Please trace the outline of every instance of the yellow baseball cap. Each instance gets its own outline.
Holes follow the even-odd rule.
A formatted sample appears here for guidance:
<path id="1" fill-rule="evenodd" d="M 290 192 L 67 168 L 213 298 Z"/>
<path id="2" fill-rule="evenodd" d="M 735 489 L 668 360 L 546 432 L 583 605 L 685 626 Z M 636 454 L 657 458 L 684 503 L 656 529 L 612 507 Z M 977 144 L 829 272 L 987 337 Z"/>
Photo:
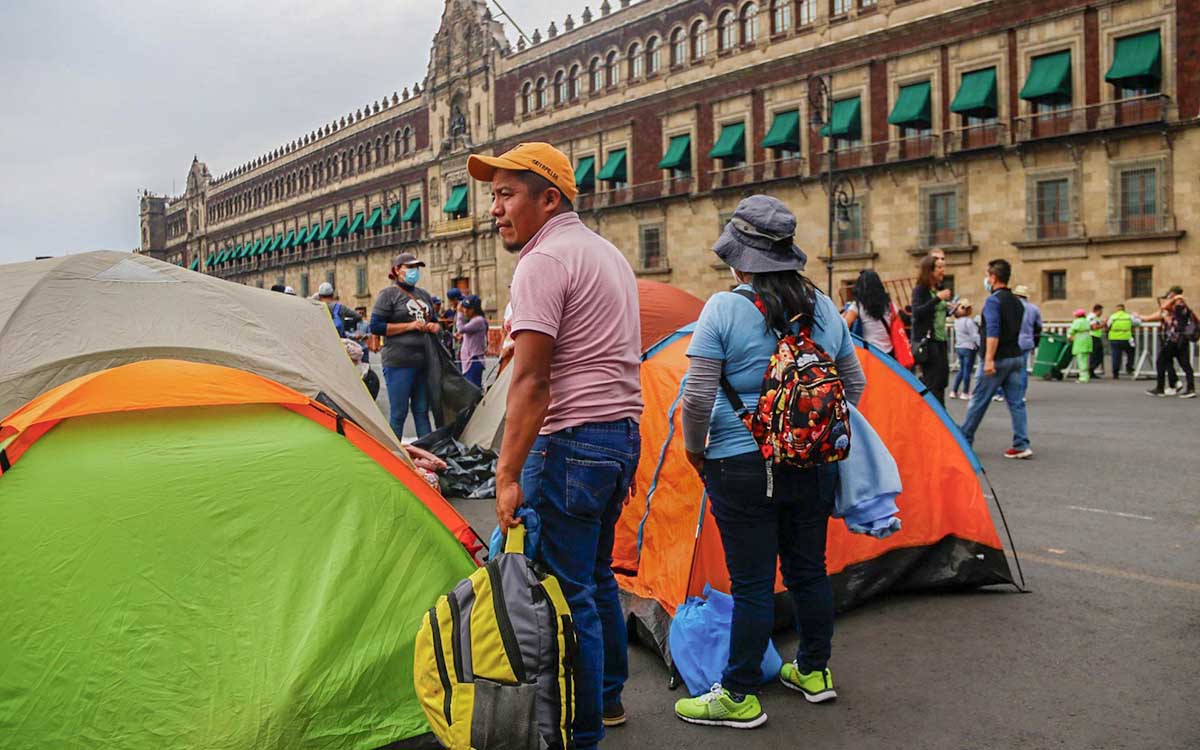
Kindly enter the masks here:
<path id="1" fill-rule="evenodd" d="M 479 181 L 492 182 L 496 169 L 505 169 L 517 171 L 531 171 L 544 177 L 557 187 L 568 200 L 574 201 L 578 192 L 575 181 L 573 168 L 567 156 L 550 144 L 542 142 L 521 143 L 514 148 L 498 156 L 470 155 L 467 164 L 469 174 Z"/>

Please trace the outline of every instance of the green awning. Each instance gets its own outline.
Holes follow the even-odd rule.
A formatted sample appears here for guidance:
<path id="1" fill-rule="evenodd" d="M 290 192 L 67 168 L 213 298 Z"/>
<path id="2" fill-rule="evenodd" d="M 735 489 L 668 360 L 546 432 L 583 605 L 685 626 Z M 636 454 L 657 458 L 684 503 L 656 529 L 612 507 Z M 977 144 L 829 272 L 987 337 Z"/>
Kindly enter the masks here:
<path id="1" fill-rule="evenodd" d="M 310 231 L 308 227 L 301 227 L 297 232 L 296 236 L 292 243 L 292 247 L 297 248 L 306 243 L 311 235 Z"/>
<path id="2" fill-rule="evenodd" d="M 281 247 L 285 238 L 284 234 L 281 233 L 276 235 L 265 252 L 272 253 L 278 251 Z"/>
<path id="3" fill-rule="evenodd" d="M 306 242 L 307 245 L 317 241 L 321 232 L 321 224 L 319 222 L 311 226 L 309 230 Z M 329 229 L 333 229 L 331 225 Z"/>
<path id="4" fill-rule="evenodd" d="M 723 126 L 720 136 L 709 153 L 710 158 L 726 160 L 745 160 L 745 123 L 731 123 Z"/>
<path id="5" fill-rule="evenodd" d="M 661 169 L 681 170 L 690 171 L 691 166 L 690 151 L 690 135 L 685 134 L 673 136 L 670 141 L 667 150 L 657 166 Z"/>
<path id="6" fill-rule="evenodd" d="M 1116 39 L 1113 62 L 1105 77 L 1106 82 L 1130 89 L 1154 89 L 1161 85 L 1161 42 L 1158 30 L 1132 36 Z"/>
<path id="7" fill-rule="evenodd" d="M 1069 50 L 1033 58 L 1028 77 L 1019 95 L 1021 99 L 1035 102 L 1053 104 L 1070 103 L 1072 99 L 1071 65 L 1071 54 Z"/>
<path id="8" fill-rule="evenodd" d="M 210 267 L 215 263 L 219 253 L 215 252 L 209 254 L 205 260 L 204 265 L 206 268 Z"/>
<path id="9" fill-rule="evenodd" d="M 990 118 L 998 116 L 997 95 L 997 82 L 996 67 L 969 72 L 963 75 L 959 89 L 950 107 L 950 111 L 965 116 L 983 118 Z"/>
<path id="10" fill-rule="evenodd" d="M 819 136 L 847 139 L 858 139 L 862 136 L 861 119 L 861 97 L 853 97 L 834 102 L 831 121 L 819 131 Z"/>
<path id="11" fill-rule="evenodd" d="M 383 226 L 388 227 L 396 225 L 400 218 L 401 203 L 397 202 L 390 207 L 388 215 L 383 219 Z"/>
<path id="12" fill-rule="evenodd" d="M 377 207 L 372 212 L 366 221 L 364 229 L 375 229 L 380 223 L 382 212 L 382 207 Z"/>
<path id="13" fill-rule="evenodd" d="M 189 266 L 188 265 L 188 270 L 194 271 L 198 270 L 200 260 L 198 255 L 193 260 Z"/>
<path id="14" fill-rule="evenodd" d="M 787 111 L 776 113 L 771 127 L 761 143 L 762 147 L 780 150 L 800 151 L 799 111 Z"/>
<path id="15" fill-rule="evenodd" d="M 575 173 L 575 179 L 576 185 L 579 190 L 590 190 L 594 187 L 595 181 L 595 155 L 584 157 L 580 159 L 576 166 Z"/>
<path id="16" fill-rule="evenodd" d="M 261 244 L 261 239 L 253 241 L 255 242 L 248 244 L 244 247 L 242 252 L 239 256 L 239 258 L 243 258 L 251 256 L 256 253 Z"/>
<path id="17" fill-rule="evenodd" d="M 317 239 L 319 241 L 323 241 L 329 238 L 333 231 L 335 224 L 335 220 L 329 219 L 321 230 Z M 311 233 L 310 238 L 311 240 Z"/>
<path id="18" fill-rule="evenodd" d="M 455 216 L 465 215 L 467 212 L 468 186 L 464 184 L 454 186 L 448 199 L 443 207 L 443 211 L 447 214 Z"/>
<path id="19" fill-rule="evenodd" d="M 220 251 L 212 261 L 213 264 L 218 265 L 223 264 L 229 257 L 233 253 L 229 248 L 224 250 Z"/>
<path id="20" fill-rule="evenodd" d="M 412 198 L 409 203 L 403 214 L 401 221 L 405 223 L 420 223 L 421 219 L 421 198 Z M 398 209 L 399 204 L 393 207 L 393 216 Z"/>
<path id="21" fill-rule="evenodd" d="M 290 230 L 285 237 L 278 249 L 281 250 L 285 250 L 291 247 L 296 241 L 296 234 L 295 230 Z"/>
<path id="22" fill-rule="evenodd" d="M 901 87 L 894 107 L 888 118 L 888 123 L 902 128 L 925 129 L 930 128 L 932 124 L 931 115 L 931 83 L 927 81 Z"/>
<path id="23" fill-rule="evenodd" d="M 349 217 L 343 216 L 338 221 L 332 235 L 335 238 L 341 238 L 347 236 L 348 233 Z"/>
<path id="24" fill-rule="evenodd" d="M 617 182 L 627 182 L 626 161 L 626 149 L 618 149 L 609 152 L 607 160 L 595 178 L 600 181 Z"/>
<path id="25" fill-rule="evenodd" d="M 364 228 L 364 212 L 358 212 L 353 219 L 348 230 L 348 233 L 353 234 L 362 232 Z"/>
<path id="26" fill-rule="evenodd" d="M 262 239 L 260 244 L 256 245 L 252 254 L 251 257 L 255 257 L 267 253 L 273 240 L 270 236 Z"/>

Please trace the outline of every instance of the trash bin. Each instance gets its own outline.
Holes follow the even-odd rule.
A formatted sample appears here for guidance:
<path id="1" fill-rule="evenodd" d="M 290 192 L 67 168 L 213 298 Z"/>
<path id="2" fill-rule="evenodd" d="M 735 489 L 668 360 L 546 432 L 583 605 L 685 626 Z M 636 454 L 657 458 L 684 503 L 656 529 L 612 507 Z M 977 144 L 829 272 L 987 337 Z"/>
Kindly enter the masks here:
<path id="1" fill-rule="evenodd" d="M 1061 380 L 1070 362 L 1071 344 L 1065 335 L 1044 332 L 1035 353 L 1032 371 L 1034 377 Z"/>

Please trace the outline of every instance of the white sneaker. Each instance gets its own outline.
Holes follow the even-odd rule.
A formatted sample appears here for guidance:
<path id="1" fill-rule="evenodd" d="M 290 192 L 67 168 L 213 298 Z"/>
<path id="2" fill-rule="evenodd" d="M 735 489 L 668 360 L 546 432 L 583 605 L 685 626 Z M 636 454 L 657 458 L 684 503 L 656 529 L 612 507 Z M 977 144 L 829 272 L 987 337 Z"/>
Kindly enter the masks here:
<path id="1" fill-rule="evenodd" d="M 1176 395 L 1180 391 L 1176 388 L 1166 387 L 1164 391 L 1164 396 L 1172 396 Z"/>

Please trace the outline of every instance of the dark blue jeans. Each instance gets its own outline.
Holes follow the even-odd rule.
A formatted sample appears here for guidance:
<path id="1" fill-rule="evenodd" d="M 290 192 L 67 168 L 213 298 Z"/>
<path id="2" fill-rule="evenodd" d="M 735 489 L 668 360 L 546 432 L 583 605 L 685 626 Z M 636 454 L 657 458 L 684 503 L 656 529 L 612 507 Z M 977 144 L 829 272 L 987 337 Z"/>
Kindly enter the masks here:
<path id="1" fill-rule="evenodd" d="M 795 626 L 801 638 L 796 658 L 802 673 L 825 669 L 829 661 L 834 627 L 834 598 L 825 565 L 827 528 L 833 505 L 837 474 L 836 464 L 805 470 L 774 468 L 773 498 L 767 498 L 766 466 L 758 451 L 704 462 L 704 480 L 725 552 L 734 603 L 730 639 L 730 658 L 722 677 L 722 686 L 737 693 L 757 694 L 762 684 L 761 664 L 774 624 L 774 589 L 777 560 L 795 609 Z"/>
<path id="2" fill-rule="evenodd" d="M 1022 354 L 1015 357 L 995 359 L 996 374 L 990 375 L 981 372 L 980 379 L 976 386 L 961 429 L 968 443 L 973 445 L 974 436 L 993 398 L 998 392 L 1002 392 L 1011 417 L 1013 433 L 1012 447 L 1021 450 L 1029 447 L 1027 413 L 1024 397 L 1027 374 L 1025 370 L 1026 355 Z"/>
<path id="3" fill-rule="evenodd" d="M 975 349 L 963 348 L 956 348 L 956 353 L 958 358 L 959 366 L 958 372 L 952 386 L 951 391 L 965 394 L 970 392 L 974 365 L 977 352 Z"/>
<path id="4" fill-rule="evenodd" d="M 482 380 L 484 369 L 484 363 L 481 361 L 475 361 L 463 369 L 463 374 L 466 379 L 478 387 L 482 387 Z"/>
<path id="5" fill-rule="evenodd" d="M 524 465 L 521 480 L 525 504 L 537 512 L 542 526 L 537 547 L 531 557 L 545 565 L 558 579 L 573 615 L 579 648 L 575 663 L 575 700 L 574 735 L 577 750 L 591 750 L 603 739 L 602 706 L 619 702 L 628 673 L 626 624 L 618 596 L 618 587 L 611 568 L 615 525 L 623 509 L 640 457 L 640 436 L 637 422 L 630 420 L 589 424 L 538 437 Z"/>
<path id="6" fill-rule="evenodd" d="M 429 414 L 428 392 L 425 367 L 405 368 L 383 367 L 383 374 L 387 389 L 390 409 L 389 422 L 398 440 L 403 440 L 404 427 L 411 405 L 417 438 L 426 436 L 432 431 Z"/>

